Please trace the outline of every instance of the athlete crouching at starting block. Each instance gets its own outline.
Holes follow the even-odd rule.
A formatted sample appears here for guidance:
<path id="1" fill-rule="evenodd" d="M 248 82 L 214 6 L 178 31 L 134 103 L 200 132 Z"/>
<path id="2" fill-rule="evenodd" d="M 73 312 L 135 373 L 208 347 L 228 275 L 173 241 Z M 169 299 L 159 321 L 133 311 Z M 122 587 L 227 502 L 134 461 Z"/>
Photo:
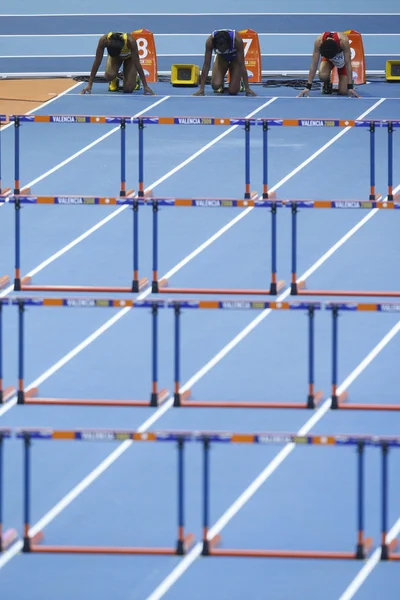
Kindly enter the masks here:
<path id="1" fill-rule="evenodd" d="M 216 54 L 216 56 L 212 72 L 212 80 L 211 82 L 214 92 L 220 93 L 224 93 L 224 77 L 229 70 L 230 80 L 228 88 L 228 93 L 235 96 L 241 89 L 241 82 L 243 79 L 244 89 L 246 96 L 256 96 L 249 86 L 247 70 L 245 65 L 244 48 L 243 40 L 238 33 L 233 30 L 215 30 L 206 41 L 204 63 L 202 69 L 200 84 L 200 89 L 193 95 L 198 96 L 203 96 L 205 86 L 211 63 L 213 49 Z"/>
<path id="2" fill-rule="evenodd" d="M 309 71 L 306 87 L 297 97 L 307 96 L 312 87 L 313 80 L 317 70 L 320 57 L 321 56 L 321 63 L 319 71 L 319 77 L 323 84 L 323 94 L 332 94 L 331 72 L 334 67 L 338 68 L 339 82 L 338 93 L 341 95 L 349 95 L 355 97 L 361 97 L 354 89 L 352 77 L 351 54 L 349 40 L 346 34 L 335 32 L 323 32 L 315 41 L 311 67 Z"/>
<path id="3" fill-rule="evenodd" d="M 141 80 L 145 94 L 155 95 L 149 87 L 139 58 L 137 43 L 134 37 L 127 33 L 111 32 L 102 36 L 99 40 L 95 57 L 88 84 L 81 93 L 91 93 L 93 83 L 98 70 L 103 59 L 105 49 L 107 49 L 108 56 L 106 64 L 105 75 L 105 79 L 109 82 L 109 91 L 119 91 L 118 71 L 123 64 L 123 93 L 132 93 L 135 89 L 139 89 Z M 140 79 L 138 82 L 138 75 Z"/>

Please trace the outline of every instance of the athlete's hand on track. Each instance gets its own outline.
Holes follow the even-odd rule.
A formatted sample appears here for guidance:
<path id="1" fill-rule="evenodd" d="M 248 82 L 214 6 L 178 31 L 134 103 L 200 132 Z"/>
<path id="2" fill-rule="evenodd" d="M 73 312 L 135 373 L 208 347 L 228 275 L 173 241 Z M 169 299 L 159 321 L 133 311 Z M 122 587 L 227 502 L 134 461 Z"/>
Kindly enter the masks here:
<path id="1" fill-rule="evenodd" d="M 300 92 L 297 96 L 298 97 L 308 97 L 309 93 L 309 90 L 306 88 Z"/>

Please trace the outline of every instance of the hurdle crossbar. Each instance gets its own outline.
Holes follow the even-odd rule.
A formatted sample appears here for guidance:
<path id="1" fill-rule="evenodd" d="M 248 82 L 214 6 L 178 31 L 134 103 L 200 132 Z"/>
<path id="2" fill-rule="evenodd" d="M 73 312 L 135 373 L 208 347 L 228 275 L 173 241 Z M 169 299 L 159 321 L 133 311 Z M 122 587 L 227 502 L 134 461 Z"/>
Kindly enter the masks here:
<path id="1" fill-rule="evenodd" d="M 7 298 L 0 298 L 0 305 L 14 305 L 18 307 L 18 381 L 17 404 L 76 406 L 91 406 L 134 407 L 138 406 L 147 407 L 157 407 L 167 400 L 169 393 L 167 389 L 158 389 L 158 313 L 160 308 L 164 308 L 164 302 L 159 300 L 146 300 L 87 298 L 22 298 L 11 297 Z M 38 306 L 80 308 L 112 308 L 125 309 L 142 308 L 151 310 L 152 318 L 152 376 L 150 400 L 87 399 L 71 398 L 50 398 L 38 397 L 38 388 L 25 389 L 24 379 L 25 361 L 25 338 L 24 315 L 26 307 L 40 307 Z M 8 401 L 14 394 L 7 388 L 7 394 L 3 393 L 3 402 Z M 0 361 L 0 373 L 1 371 L 1 359 Z"/>
<path id="2" fill-rule="evenodd" d="M 396 411 L 400 411 L 400 404 L 357 403 L 355 404 L 348 403 L 349 395 L 347 391 L 338 394 L 338 353 L 339 349 L 338 336 L 338 332 L 339 316 L 340 312 L 374 312 L 394 314 L 400 314 L 400 302 L 362 303 L 351 302 L 345 303 L 329 302 L 325 304 L 325 309 L 331 311 L 332 317 L 332 378 L 331 409 L 350 410 Z"/>
<path id="3" fill-rule="evenodd" d="M 302 296 L 342 296 L 377 297 L 400 298 L 400 291 L 391 291 L 337 290 L 305 289 L 305 281 L 298 281 L 297 274 L 297 217 L 299 208 L 304 209 L 367 209 L 390 210 L 396 210 L 400 209 L 400 202 L 396 201 L 374 201 L 352 200 L 280 200 L 280 206 L 291 208 L 291 246 L 291 295 Z"/>
<path id="4" fill-rule="evenodd" d="M 184 491 L 185 486 L 184 453 L 184 443 L 180 436 L 176 436 L 178 456 L 177 466 L 178 500 L 178 515 L 177 538 L 175 546 L 166 547 L 144 546 L 98 546 L 76 545 L 52 545 L 42 544 L 44 537 L 41 531 L 30 537 L 31 488 L 31 446 L 32 440 L 90 440 L 141 441 L 154 441 L 156 437 L 143 433 L 134 435 L 129 432 L 105 432 L 101 430 L 81 431 L 62 431 L 21 429 L 16 431 L 16 436 L 24 441 L 24 533 L 23 552 L 27 553 L 88 554 L 144 555 L 184 555 L 193 544 L 195 539 L 193 534 L 185 532 Z"/>
<path id="5" fill-rule="evenodd" d="M 320 391 L 315 391 L 314 382 L 314 356 L 315 352 L 314 325 L 315 311 L 321 310 L 321 304 L 316 302 L 270 302 L 248 301 L 195 301 L 173 300 L 168 302 L 167 306 L 173 309 L 175 318 L 174 333 L 174 406 L 200 408 L 306 408 L 313 409 L 321 402 L 324 394 Z M 224 401 L 202 400 L 191 400 L 191 390 L 181 391 L 180 375 L 181 369 L 181 309 L 190 309 L 245 310 L 279 310 L 306 311 L 308 318 L 308 393 L 306 402 L 268 401 Z"/>
<path id="6" fill-rule="evenodd" d="M 124 197 L 110 197 L 74 196 L 70 195 L 60 196 L 13 195 L 4 199 L 5 203 L 13 204 L 15 209 L 15 266 L 14 291 L 32 291 L 85 292 L 93 293 L 97 292 L 120 293 L 137 293 L 148 285 L 148 278 L 139 278 L 139 252 L 138 233 L 139 229 L 138 214 L 138 201 L 133 195 L 133 190 L 129 190 Z M 21 209 L 23 205 L 89 206 L 131 206 L 133 218 L 132 226 L 133 264 L 132 280 L 130 286 L 104 286 L 37 284 L 32 284 L 30 276 L 21 277 Z M 0 279 L 0 288 L 9 285 L 9 278 L 5 276 Z M 151 191 L 146 193 L 146 197 L 151 197 Z"/>
<path id="7" fill-rule="evenodd" d="M 11 546 L 18 538 L 18 534 L 16 529 L 10 529 L 4 530 L 3 523 L 3 493 L 2 493 L 4 485 L 3 482 L 3 451 L 4 453 L 3 444 L 4 439 L 12 438 L 12 429 L 5 427 L 0 427 L 0 554 Z"/>

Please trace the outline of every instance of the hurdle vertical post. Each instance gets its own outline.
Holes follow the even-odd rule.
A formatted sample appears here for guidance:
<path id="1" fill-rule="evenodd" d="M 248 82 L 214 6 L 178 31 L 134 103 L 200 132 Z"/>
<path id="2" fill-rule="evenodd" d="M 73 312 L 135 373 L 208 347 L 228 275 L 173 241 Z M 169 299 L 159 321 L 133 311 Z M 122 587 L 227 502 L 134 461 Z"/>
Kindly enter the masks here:
<path id="1" fill-rule="evenodd" d="M 298 290 L 297 279 L 297 211 L 298 211 L 296 202 L 291 202 L 291 216 L 292 226 L 291 230 L 292 244 L 292 249 L 291 247 L 292 255 L 291 260 L 292 264 L 291 283 L 291 295 L 297 295 Z"/>
<path id="2" fill-rule="evenodd" d="M 125 118 L 121 118 L 120 127 L 121 158 L 121 177 L 120 194 L 121 198 L 126 196 L 126 122 Z"/>
<path id="3" fill-rule="evenodd" d="M 24 516 L 24 527 L 23 548 L 23 552 L 31 552 L 31 541 L 29 536 L 30 522 L 30 452 L 31 440 L 29 434 L 25 432 L 23 437 L 24 443 L 24 498 L 23 502 L 24 506 L 23 510 Z"/>
<path id="4" fill-rule="evenodd" d="M 376 200 L 377 196 L 375 190 L 375 122 L 371 120 L 369 129 L 370 135 L 370 191 L 369 200 Z"/>
<path id="5" fill-rule="evenodd" d="M 390 120 L 387 125 L 388 135 L 388 187 L 387 198 L 390 202 L 394 200 L 393 193 L 393 124 Z"/>
<path id="6" fill-rule="evenodd" d="M 184 504 L 184 448 L 185 446 L 183 437 L 179 436 L 177 441 L 178 457 L 178 530 L 177 553 L 179 555 L 185 555 L 185 538 L 184 529 L 185 525 Z"/>
<path id="7" fill-rule="evenodd" d="M 315 408 L 315 392 L 314 385 L 315 381 L 314 366 L 314 343 L 315 338 L 314 329 L 315 307 L 311 305 L 308 308 L 309 335 L 308 347 L 309 353 L 309 379 L 308 386 L 309 386 L 307 402 L 307 408 Z"/>
<path id="8" fill-rule="evenodd" d="M 274 202 L 271 207 L 271 276 L 270 291 L 270 295 L 277 295 L 278 291 L 277 280 L 277 206 Z"/>
<path id="9" fill-rule="evenodd" d="M 174 406 L 181 406 L 180 381 L 180 322 L 181 308 L 179 303 L 174 303 Z"/>
<path id="10" fill-rule="evenodd" d="M 19 341 L 18 346 L 18 383 L 17 400 L 17 404 L 24 404 L 25 399 L 24 384 L 24 313 L 25 309 L 23 300 L 18 300 L 18 337 Z"/>
<path id="11" fill-rule="evenodd" d="M 389 550 L 387 542 L 387 526 L 388 504 L 388 456 L 389 448 L 387 442 L 382 442 L 381 446 L 382 460 L 382 479 L 381 483 L 382 489 L 382 496 L 381 503 L 382 501 L 381 512 L 382 510 L 381 519 L 382 519 L 381 526 L 381 560 L 389 560 Z"/>
<path id="12" fill-rule="evenodd" d="M 21 272 L 20 268 L 21 254 L 21 213 L 20 215 L 21 207 L 21 203 L 19 197 L 14 198 L 15 222 L 15 266 L 14 289 L 16 291 L 21 291 Z"/>
<path id="13" fill-rule="evenodd" d="M 138 200 L 134 197 L 132 206 L 133 216 L 133 271 L 132 292 L 139 292 L 139 225 L 138 221 L 139 217 L 138 213 L 139 211 L 139 204 Z"/>
<path id="14" fill-rule="evenodd" d="M 364 457 L 365 443 L 361 439 L 357 444 L 357 453 L 358 457 L 357 464 L 357 494 L 358 500 L 357 505 L 358 519 L 358 533 L 356 551 L 356 559 L 365 559 L 364 534 Z"/>
<path id="15" fill-rule="evenodd" d="M 151 394 L 150 405 L 154 407 L 158 405 L 158 400 L 159 396 L 158 391 L 158 306 L 155 302 L 152 306 L 152 373 L 152 390 Z"/>
<path id="16" fill-rule="evenodd" d="M 339 405 L 337 393 L 338 367 L 338 324 L 339 310 L 337 306 L 333 305 L 332 308 L 332 383 L 331 406 L 332 409 L 338 409 Z"/>
<path id="17" fill-rule="evenodd" d="M 249 120 L 247 118 L 245 121 L 245 192 L 244 199 L 251 199 L 250 168 L 250 129 L 251 125 Z"/>
<path id="18" fill-rule="evenodd" d="M 14 116 L 14 138 L 15 142 L 14 151 L 14 194 L 19 196 L 20 192 L 20 120 L 19 116 Z"/>
<path id="19" fill-rule="evenodd" d="M 144 123 L 142 118 L 138 118 L 138 146 L 139 154 L 138 158 L 139 176 L 139 180 L 138 197 L 144 197 Z"/>
<path id="20" fill-rule="evenodd" d="M 153 224 L 152 231 L 153 229 L 152 250 L 153 270 L 152 289 L 153 293 L 159 293 L 158 270 L 158 209 L 159 211 L 157 199 L 152 199 L 152 209 L 153 219 L 152 217 Z"/>
<path id="21" fill-rule="evenodd" d="M 263 199 L 269 199 L 268 186 L 268 128 L 268 121 L 263 119 L 263 195 Z"/>
<path id="22" fill-rule="evenodd" d="M 208 436 L 204 436 L 203 441 L 203 540 L 202 555 L 206 556 L 210 554 L 210 546 L 208 538 L 209 524 L 209 461 L 210 441 Z"/>

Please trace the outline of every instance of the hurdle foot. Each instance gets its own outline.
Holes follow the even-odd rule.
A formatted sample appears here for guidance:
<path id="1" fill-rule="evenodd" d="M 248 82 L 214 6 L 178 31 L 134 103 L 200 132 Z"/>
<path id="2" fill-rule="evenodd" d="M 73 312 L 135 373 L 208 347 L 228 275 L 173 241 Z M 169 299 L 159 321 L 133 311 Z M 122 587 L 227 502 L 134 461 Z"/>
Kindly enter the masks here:
<path id="1" fill-rule="evenodd" d="M 317 405 L 322 401 L 323 397 L 323 391 L 319 391 L 314 394 L 309 394 L 307 398 L 307 408 L 312 409 L 316 408 Z"/>
<path id="2" fill-rule="evenodd" d="M 174 402 L 173 406 L 176 407 L 182 406 L 190 399 L 191 395 L 191 390 L 185 390 L 187 391 L 181 393 L 179 392 L 174 394 Z"/>
<path id="3" fill-rule="evenodd" d="M 306 289 L 306 283 L 304 280 L 300 280 L 300 281 L 292 283 L 291 284 L 291 295 L 296 295 L 302 290 Z"/>
<path id="4" fill-rule="evenodd" d="M 168 279 L 164 278 L 160 280 L 156 280 L 152 282 L 152 293 L 160 293 L 164 288 L 168 287 Z"/>
<path id="5" fill-rule="evenodd" d="M 3 188 L 1 189 L 0 190 L 0 198 L 4 198 L 8 196 L 11 192 L 11 188 Z"/>
<path id="6" fill-rule="evenodd" d="M 14 291 L 22 291 L 24 288 L 24 286 L 30 285 L 33 279 L 29 276 L 25 276 L 21 279 L 22 278 L 15 278 L 14 281 Z"/>
<path id="7" fill-rule="evenodd" d="M 10 280 L 9 276 L 5 275 L 5 276 L 0 277 L 0 289 L 2 289 L 8 286 L 10 282 Z"/>
<path id="8" fill-rule="evenodd" d="M 277 197 L 275 192 L 272 192 L 264 191 L 262 197 L 263 199 L 276 200 Z"/>
<path id="9" fill-rule="evenodd" d="M 335 410 L 340 408 L 341 404 L 345 403 L 348 399 L 348 392 L 343 392 L 339 395 L 333 394 L 331 397 L 331 409 Z"/>
<path id="10" fill-rule="evenodd" d="M 0 552 L 3 551 L 7 550 L 18 538 L 18 533 L 16 529 L 9 529 L 4 532 L 0 541 Z"/>
<path id="11" fill-rule="evenodd" d="M 370 552 L 373 546 L 373 538 L 369 537 L 364 539 L 363 543 L 357 544 L 356 549 L 356 553 L 355 558 L 359 560 L 362 560 L 366 558 Z"/>
<path id="12" fill-rule="evenodd" d="M 9 386 L 2 390 L 0 392 L 0 405 L 4 404 L 10 400 L 11 398 L 15 396 L 16 392 L 16 388 L 11 386 Z"/>
<path id="13" fill-rule="evenodd" d="M 150 406 L 155 407 L 157 407 L 164 403 L 168 398 L 170 394 L 168 390 L 167 389 L 163 389 L 156 393 L 153 392 L 151 395 L 150 404 Z"/>
<path id="14" fill-rule="evenodd" d="M 176 554 L 180 556 L 182 556 L 186 554 L 189 549 L 193 546 L 195 539 L 195 535 L 191 533 L 190 533 L 185 536 L 183 540 L 178 540 L 177 545 Z"/>
<path id="15" fill-rule="evenodd" d="M 220 534 L 216 534 L 211 540 L 208 540 L 207 538 L 203 540 L 203 544 L 202 555 L 205 556 L 209 556 L 214 548 L 220 545 L 222 539 Z"/>
<path id="16" fill-rule="evenodd" d="M 138 284 L 139 291 L 140 291 L 147 287 L 149 282 L 148 279 L 149 278 L 141 278 L 139 281 L 139 286 Z"/>
<path id="17" fill-rule="evenodd" d="M 382 194 L 380 193 L 376 193 L 374 194 L 370 194 L 369 196 L 369 200 L 376 201 L 378 201 L 382 199 Z"/>

